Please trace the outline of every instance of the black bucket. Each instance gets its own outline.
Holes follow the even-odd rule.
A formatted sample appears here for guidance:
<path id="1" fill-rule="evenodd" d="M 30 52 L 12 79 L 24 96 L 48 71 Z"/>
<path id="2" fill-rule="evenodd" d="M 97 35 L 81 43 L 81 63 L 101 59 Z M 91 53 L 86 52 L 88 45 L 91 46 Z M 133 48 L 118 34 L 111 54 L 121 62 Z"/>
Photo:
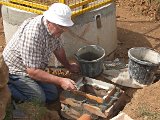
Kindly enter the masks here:
<path id="1" fill-rule="evenodd" d="M 129 61 L 128 68 L 129 66 L 129 74 L 131 78 L 136 80 L 138 83 L 142 84 L 147 85 L 151 84 L 154 80 L 154 76 L 156 71 L 158 70 L 159 66 L 160 58 L 160 54 L 148 48 L 142 47 L 135 47 L 137 48 L 132 48 L 128 51 Z"/>
<path id="2" fill-rule="evenodd" d="M 80 65 L 81 73 L 82 75 L 90 77 L 95 77 L 99 75 L 100 75 L 100 74 L 103 70 L 103 62 L 105 55 L 105 51 L 102 47 L 95 45 L 87 45 L 89 46 L 85 46 L 79 49 L 76 54 L 76 58 Z"/>

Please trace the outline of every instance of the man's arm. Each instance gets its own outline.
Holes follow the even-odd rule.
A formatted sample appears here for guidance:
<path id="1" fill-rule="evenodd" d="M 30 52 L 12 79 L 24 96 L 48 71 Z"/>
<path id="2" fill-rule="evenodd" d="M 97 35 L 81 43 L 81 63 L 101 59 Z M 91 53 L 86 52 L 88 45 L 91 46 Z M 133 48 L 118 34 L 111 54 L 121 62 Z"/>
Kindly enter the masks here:
<path id="1" fill-rule="evenodd" d="M 49 74 L 49 73 L 44 71 L 40 69 L 31 68 L 27 68 L 27 70 L 26 70 L 29 75 L 29 77 L 30 77 L 36 80 L 49 83 L 54 83 L 58 85 L 60 85 L 61 78 L 57 76 L 55 76 L 51 74 Z"/>
<path id="2" fill-rule="evenodd" d="M 49 83 L 55 84 L 60 86 L 65 90 L 73 90 L 77 89 L 75 87 L 75 82 L 70 79 L 66 78 L 63 78 L 50 74 L 49 73 L 44 71 L 40 69 L 31 68 L 27 68 L 26 70 L 29 75 L 29 77 L 38 81 Z"/>
<path id="3" fill-rule="evenodd" d="M 59 62 L 64 65 L 64 67 L 68 69 L 70 66 L 69 62 L 66 57 L 65 51 L 63 47 L 60 48 L 55 50 L 54 53 Z"/>
<path id="4" fill-rule="evenodd" d="M 79 65 L 76 63 L 69 63 L 69 62 L 66 57 L 65 50 L 64 52 L 63 46 L 62 48 L 56 49 L 54 52 L 55 55 L 59 62 L 61 62 L 61 64 L 63 64 L 65 68 L 66 68 L 72 72 L 75 72 L 76 73 L 80 71 Z"/>

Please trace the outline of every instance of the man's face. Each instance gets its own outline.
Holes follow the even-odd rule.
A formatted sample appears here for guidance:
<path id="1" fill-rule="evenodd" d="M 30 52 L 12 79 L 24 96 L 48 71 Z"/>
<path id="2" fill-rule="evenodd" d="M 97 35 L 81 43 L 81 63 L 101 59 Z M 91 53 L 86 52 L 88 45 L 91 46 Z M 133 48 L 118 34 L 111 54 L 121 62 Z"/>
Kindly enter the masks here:
<path id="1" fill-rule="evenodd" d="M 67 27 L 58 25 L 50 22 L 48 20 L 47 23 L 48 29 L 51 35 L 56 38 L 59 38 L 63 32 L 67 30 Z"/>

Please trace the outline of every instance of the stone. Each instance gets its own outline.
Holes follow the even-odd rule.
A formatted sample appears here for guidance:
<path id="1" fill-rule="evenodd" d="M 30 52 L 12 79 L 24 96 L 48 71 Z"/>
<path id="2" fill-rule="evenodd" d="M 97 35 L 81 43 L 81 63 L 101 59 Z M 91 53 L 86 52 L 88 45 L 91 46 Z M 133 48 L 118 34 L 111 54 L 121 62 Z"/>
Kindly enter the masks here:
<path id="1" fill-rule="evenodd" d="M 8 75 L 8 68 L 3 59 L 2 53 L 0 51 L 0 89 L 4 87 L 7 83 L 9 78 Z"/>
<path id="2" fill-rule="evenodd" d="M 5 117 L 6 112 L 6 108 L 8 104 L 9 103 L 10 103 L 11 98 L 11 94 L 7 85 L 5 86 L 4 87 L 0 89 L 0 120 L 3 120 Z"/>

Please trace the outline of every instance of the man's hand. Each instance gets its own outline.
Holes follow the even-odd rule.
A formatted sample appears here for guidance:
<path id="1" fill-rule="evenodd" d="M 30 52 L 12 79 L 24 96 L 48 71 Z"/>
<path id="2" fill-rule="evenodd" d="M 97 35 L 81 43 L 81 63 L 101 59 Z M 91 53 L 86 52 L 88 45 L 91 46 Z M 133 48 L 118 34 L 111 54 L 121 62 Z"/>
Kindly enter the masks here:
<path id="1" fill-rule="evenodd" d="M 66 78 L 62 78 L 60 84 L 61 87 L 65 90 L 71 90 L 72 91 L 77 89 L 76 84 L 73 80 Z"/>
<path id="2" fill-rule="evenodd" d="M 68 68 L 70 72 L 75 73 L 76 73 L 80 72 L 80 68 L 78 64 L 76 63 L 70 63 L 70 64 L 69 68 Z"/>

